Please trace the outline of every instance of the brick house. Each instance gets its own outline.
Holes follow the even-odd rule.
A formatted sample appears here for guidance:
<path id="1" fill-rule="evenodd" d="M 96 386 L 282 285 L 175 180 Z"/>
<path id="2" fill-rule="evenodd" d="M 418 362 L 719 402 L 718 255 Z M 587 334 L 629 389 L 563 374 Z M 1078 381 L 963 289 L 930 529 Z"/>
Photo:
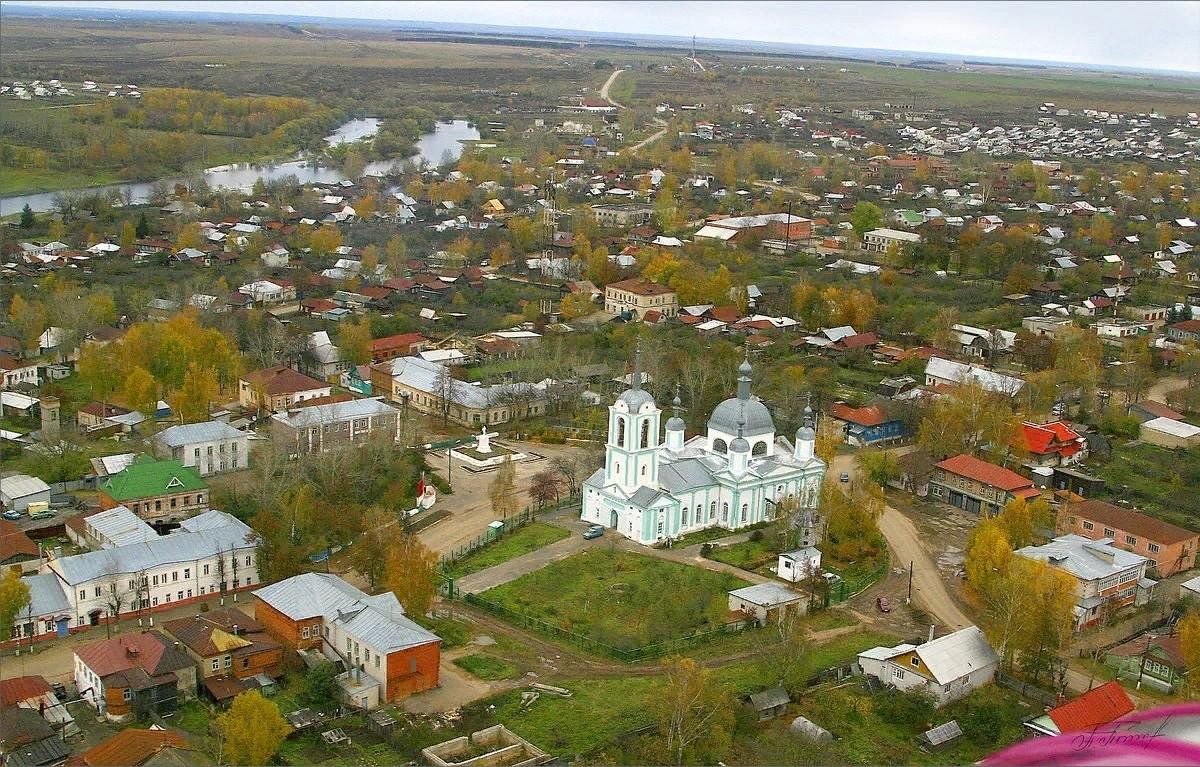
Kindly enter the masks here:
<path id="1" fill-rule="evenodd" d="M 400 410 L 375 398 L 369 398 L 302 407 L 273 415 L 270 421 L 270 432 L 273 441 L 281 450 L 292 456 L 322 452 L 346 445 L 360 443 L 370 438 L 371 434 L 384 433 L 393 440 L 397 439 Z"/>
<path id="2" fill-rule="evenodd" d="M 1146 574 L 1150 560 L 1142 556 L 1116 548 L 1111 539 L 1092 540 L 1072 534 L 1058 537 L 1041 546 L 1027 546 L 1014 552 L 1015 555 L 1042 562 L 1071 576 L 1075 582 L 1075 594 L 1074 621 L 1076 629 L 1084 629 L 1102 623 L 1111 611 L 1131 604 L 1142 605 L 1149 600 L 1156 582 L 1147 579 Z"/>
<path id="3" fill-rule="evenodd" d="M 118 416 L 128 415 L 131 411 L 125 408 L 109 403 L 103 403 L 94 401 L 79 408 L 76 414 L 76 423 L 84 429 L 91 430 L 112 425 L 108 419 Z"/>
<path id="4" fill-rule="evenodd" d="M 240 610 L 226 608 L 164 622 L 161 626 L 165 632 L 177 641 L 196 665 L 201 686 L 217 701 L 227 700 L 256 685 L 246 685 L 245 681 L 261 674 L 274 678 L 281 673 L 283 648 L 279 642 L 264 631 L 263 625 Z"/>
<path id="5" fill-rule="evenodd" d="M 418 333 L 405 333 L 372 340 L 370 345 L 371 361 L 375 363 L 392 359 L 397 357 L 414 355 L 423 350 L 428 340 L 422 335 Z"/>
<path id="6" fill-rule="evenodd" d="M 304 400 L 329 396 L 332 391 L 330 384 L 312 378 L 288 367 L 280 365 L 244 374 L 239 378 L 239 402 L 243 408 L 264 408 L 273 412 L 281 412 Z"/>
<path id="7" fill-rule="evenodd" d="M 255 615 L 266 631 L 290 651 L 313 650 L 332 660 L 341 660 L 348 670 L 339 677 L 339 684 L 349 704 L 366 710 L 435 687 L 439 684 L 440 638 L 409 619 L 392 592 L 370 596 L 335 575 L 323 573 L 305 573 L 255 591 Z"/>
<path id="8" fill-rule="evenodd" d="M 1114 547 L 1135 553 L 1149 559 L 1151 568 L 1161 577 L 1169 577 L 1194 567 L 1200 544 L 1200 534 L 1171 524 L 1135 510 L 1127 509 L 1100 500 L 1089 500 L 1080 503 L 1072 504 L 1059 514 L 1056 528 L 1059 535 L 1072 534 L 1093 540 L 1112 539 Z"/>
<path id="9" fill-rule="evenodd" d="M 175 649 L 167 638 L 158 632 L 151 631 L 143 633 L 132 633 L 83 645 L 74 651 L 74 680 L 80 697 L 99 712 L 114 721 L 122 721 L 131 717 L 144 718 L 173 712 L 179 705 L 195 696 L 196 684 L 196 670 L 190 659 L 183 653 Z"/>
<path id="10" fill-rule="evenodd" d="M 141 456 L 117 473 L 108 476 L 98 487 L 99 506 L 105 510 L 124 505 L 141 518 L 151 522 L 174 523 L 208 509 L 208 486 L 195 468 L 185 466 L 173 459 L 157 460 L 148 456 Z"/>
<path id="11" fill-rule="evenodd" d="M 679 310 L 678 293 L 665 286 L 639 278 L 632 278 L 607 285 L 605 291 L 605 311 L 612 314 L 621 314 L 628 311 L 639 319 L 643 319 L 647 312 L 657 311 L 666 317 L 676 317 Z"/>
<path id="12" fill-rule="evenodd" d="M 1006 504 L 1017 497 L 1031 499 L 1038 496 L 1039 492 L 1030 481 L 1010 470 L 965 454 L 960 454 L 936 464 L 929 482 L 929 491 L 934 499 L 939 500 L 966 511 L 978 514 L 995 515 L 1001 512 Z"/>

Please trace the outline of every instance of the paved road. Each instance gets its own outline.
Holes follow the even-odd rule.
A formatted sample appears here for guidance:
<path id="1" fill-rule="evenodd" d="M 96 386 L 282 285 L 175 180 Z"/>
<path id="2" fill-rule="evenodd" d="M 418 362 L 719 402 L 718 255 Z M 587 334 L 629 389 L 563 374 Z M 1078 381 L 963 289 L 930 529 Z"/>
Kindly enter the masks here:
<path id="1" fill-rule="evenodd" d="M 539 569 L 551 563 L 568 557 L 592 545 L 600 545 L 604 543 L 604 539 L 587 540 L 582 537 L 581 532 L 574 532 L 571 536 L 495 566 L 464 576 L 455 582 L 456 588 L 463 593 L 479 593 L 514 580 Z"/>
<path id="2" fill-rule="evenodd" d="M 949 630 L 956 630 L 975 624 L 963 612 L 950 595 L 936 565 L 921 542 L 919 533 L 911 521 L 891 506 L 886 506 L 879 520 L 879 528 L 891 549 L 893 567 L 913 565 L 913 598 L 915 603 Z M 832 470 L 836 473 L 846 472 L 854 477 L 858 470 L 856 457 L 853 453 L 836 456 Z"/>

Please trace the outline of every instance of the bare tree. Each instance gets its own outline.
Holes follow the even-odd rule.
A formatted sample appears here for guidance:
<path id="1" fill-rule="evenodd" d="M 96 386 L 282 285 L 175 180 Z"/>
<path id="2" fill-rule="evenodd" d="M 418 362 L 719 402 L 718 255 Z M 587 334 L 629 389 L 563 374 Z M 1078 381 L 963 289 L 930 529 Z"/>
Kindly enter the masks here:
<path id="1" fill-rule="evenodd" d="M 528 493 L 531 499 L 537 502 L 540 509 L 549 503 L 558 501 L 561 496 L 564 483 L 562 477 L 554 469 L 547 469 L 532 475 Z"/>
<path id="2" fill-rule="evenodd" d="M 557 456 L 551 460 L 551 465 L 561 478 L 569 497 L 576 497 L 581 495 L 583 474 L 587 468 L 583 461 L 583 456 L 576 451 L 566 455 Z"/>
<path id="3" fill-rule="evenodd" d="M 437 407 L 444 424 L 448 422 L 449 414 L 457 383 L 448 365 L 443 365 L 439 370 L 434 380 L 433 391 L 437 401 Z"/>

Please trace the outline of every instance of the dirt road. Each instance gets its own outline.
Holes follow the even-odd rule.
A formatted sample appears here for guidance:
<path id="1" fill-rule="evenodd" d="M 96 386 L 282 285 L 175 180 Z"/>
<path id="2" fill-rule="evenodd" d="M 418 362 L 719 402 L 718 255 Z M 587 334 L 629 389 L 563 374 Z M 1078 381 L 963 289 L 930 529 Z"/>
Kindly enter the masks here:
<path id="1" fill-rule="evenodd" d="M 627 107 L 611 98 L 609 92 L 612 85 L 625 70 L 617 68 L 608 78 L 600 90 L 600 96 L 611 105 L 620 109 L 627 109 Z M 668 123 L 660 118 L 655 117 L 653 122 L 662 127 L 659 131 L 630 147 L 629 151 L 635 153 L 651 143 L 663 137 L 666 133 Z"/>
<path id="2" fill-rule="evenodd" d="M 936 565 L 922 543 L 917 530 L 911 521 L 891 506 L 886 506 L 879 520 L 879 527 L 891 550 L 893 567 L 913 567 L 913 602 L 941 623 L 945 629 L 956 630 L 975 624 L 961 610 L 950 595 Z M 843 472 L 853 476 L 858 472 L 857 462 L 853 454 L 837 455 L 830 470 L 839 474 Z"/>

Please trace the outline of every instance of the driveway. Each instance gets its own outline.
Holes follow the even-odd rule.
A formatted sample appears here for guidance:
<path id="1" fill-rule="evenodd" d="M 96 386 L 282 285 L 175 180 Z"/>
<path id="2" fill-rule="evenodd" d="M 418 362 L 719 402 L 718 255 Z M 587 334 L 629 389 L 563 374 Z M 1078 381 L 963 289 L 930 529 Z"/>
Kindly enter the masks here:
<path id="1" fill-rule="evenodd" d="M 935 563 L 923 544 L 916 528 L 910 520 L 888 504 L 880 517 L 879 527 L 889 546 L 891 552 L 893 567 L 908 567 L 911 563 L 913 570 L 913 602 L 951 631 L 974 625 L 950 595 Z M 858 471 L 855 454 L 837 455 L 830 470 L 836 473 L 846 472 L 853 477 Z"/>

